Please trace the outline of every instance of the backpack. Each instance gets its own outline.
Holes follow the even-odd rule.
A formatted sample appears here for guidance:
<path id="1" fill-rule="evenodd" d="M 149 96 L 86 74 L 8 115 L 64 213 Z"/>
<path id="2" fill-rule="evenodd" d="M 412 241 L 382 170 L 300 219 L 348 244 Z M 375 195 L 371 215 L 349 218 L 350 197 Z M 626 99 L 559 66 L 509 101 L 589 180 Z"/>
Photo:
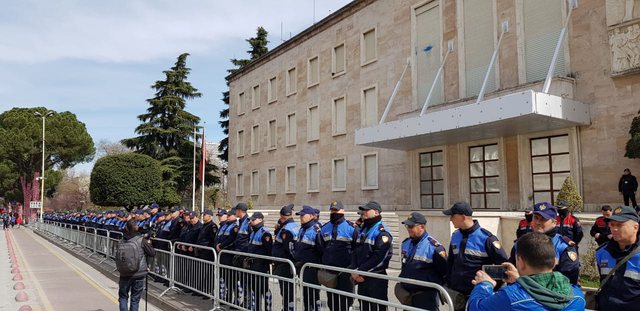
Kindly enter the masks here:
<path id="1" fill-rule="evenodd" d="M 115 261 L 117 270 L 119 271 L 121 276 L 132 276 L 139 271 L 141 264 L 144 259 L 144 254 L 141 243 L 142 236 L 139 235 L 128 240 L 121 240 L 117 247 L 116 252 Z"/>

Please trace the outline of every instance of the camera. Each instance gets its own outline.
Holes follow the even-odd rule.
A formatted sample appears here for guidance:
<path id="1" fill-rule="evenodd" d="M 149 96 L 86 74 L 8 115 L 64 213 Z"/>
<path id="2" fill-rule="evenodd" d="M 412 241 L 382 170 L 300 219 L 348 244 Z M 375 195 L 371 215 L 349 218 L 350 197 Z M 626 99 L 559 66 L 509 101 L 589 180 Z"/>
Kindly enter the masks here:
<path id="1" fill-rule="evenodd" d="M 157 234 L 157 225 L 154 223 L 147 223 L 140 227 L 138 231 L 142 234 L 144 239 L 146 239 L 155 238 Z"/>

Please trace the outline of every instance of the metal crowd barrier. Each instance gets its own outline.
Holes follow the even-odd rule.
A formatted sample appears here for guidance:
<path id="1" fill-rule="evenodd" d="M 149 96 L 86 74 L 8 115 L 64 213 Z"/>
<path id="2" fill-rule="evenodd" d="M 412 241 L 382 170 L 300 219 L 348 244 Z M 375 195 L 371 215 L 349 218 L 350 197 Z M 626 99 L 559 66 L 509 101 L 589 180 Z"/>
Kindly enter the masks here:
<path id="1" fill-rule="evenodd" d="M 219 310 L 223 307 L 246 311 L 281 310 L 353 311 L 360 310 L 376 311 L 387 310 L 418 311 L 423 309 L 400 304 L 391 293 L 386 301 L 358 294 L 358 285 L 347 286 L 349 290 L 328 287 L 318 284 L 317 273 L 321 270 L 338 273 L 338 282 L 349 281 L 352 273 L 379 280 L 382 287 L 386 283 L 388 287 L 387 292 L 392 292 L 397 283 L 409 284 L 432 289 L 438 292 L 442 305 L 439 310 L 454 310 L 453 302 L 446 289 L 438 284 L 362 271 L 310 263 L 298 267 L 288 259 L 224 250 L 218 253 L 211 247 L 153 238 L 152 243 L 157 255 L 148 261 L 149 273 L 157 281 L 164 281 L 169 286 L 160 296 L 164 295 L 171 290 L 191 291 L 213 300 L 214 310 Z M 90 256 L 96 254 L 105 256 L 101 263 L 108 259 L 115 260 L 115 253 L 122 234 L 118 232 L 46 221 L 35 225 L 36 230 L 91 252 Z"/>

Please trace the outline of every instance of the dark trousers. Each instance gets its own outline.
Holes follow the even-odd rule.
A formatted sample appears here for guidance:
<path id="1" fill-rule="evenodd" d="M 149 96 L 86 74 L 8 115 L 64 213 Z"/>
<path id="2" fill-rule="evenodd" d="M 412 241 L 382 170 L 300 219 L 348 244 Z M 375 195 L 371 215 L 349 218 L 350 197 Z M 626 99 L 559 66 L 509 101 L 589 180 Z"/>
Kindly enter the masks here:
<path id="1" fill-rule="evenodd" d="M 364 296 L 378 299 L 388 301 L 388 280 L 364 276 L 365 281 L 358 284 L 358 294 Z M 362 311 L 385 311 L 387 310 L 386 306 L 361 300 L 360 302 Z"/>
<path id="2" fill-rule="evenodd" d="M 623 192 L 623 198 L 625 206 L 627 206 L 636 207 L 637 205 L 636 197 L 634 192 Z M 632 205 L 629 205 L 629 201 L 631 201 Z"/>
<path id="3" fill-rule="evenodd" d="M 220 254 L 220 261 L 221 265 L 225 265 L 220 269 L 220 288 L 222 292 L 218 293 L 221 300 L 225 302 L 232 303 L 234 302 L 233 294 L 236 290 L 237 282 L 236 271 L 232 270 L 227 267 L 233 266 L 233 259 L 234 255 L 230 254 Z"/>
<path id="4" fill-rule="evenodd" d="M 265 297 L 268 290 L 269 281 L 268 277 L 255 275 L 250 275 L 247 294 L 250 302 L 249 307 L 251 310 L 260 311 L 262 310 L 262 303 Z M 253 259 L 250 268 L 252 271 L 264 273 L 269 273 L 269 264 L 267 261 L 259 259 Z"/>
<path id="5" fill-rule="evenodd" d="M 293 282 L 287 282 L 282 280 L 278 280 L 280 292 L 282 297 L 282 305 L 284 311 L 289 311 L 289 304 L 292 303 L 294 286 Z M 291 268 L 288 264 L 282 263 L 276 263 L 274 267 L 274 272 L 273 270 L 274 275 L 275 275 L 291 279 L 293 275 Z M 294 304 L 291 305 L 294 306 Z"/>
<path id="6" fill-rule="evenodd" d="M 327 292 L 328 306 L 331 311 L 348 311 L 353 303 L 353 299 L 344 295 L 336 294 L 331 293 Z M 336 290 L 344 291 L 349 293 L 353 293 L 354 287 L 349 273 L 340 273 L 338 276 Z"/>
<path id="7" fill-rule="evenodd" d="M 411 306 L 427 310 L 439 310 L 440 304 L 440 300 L 438 292 L 433 290 L 425 290 L 414 295 L 411 300 Z"/>
<path id="8" fill-rule="evenodd" d="M 247 306 L 249 301 L 249 295 L 247 287 L 247 284 L 249 280 L 247 274 L 239 271 L 232 271 L 234 283 L 233 286 L 233 290 L 235 294 L 235 299 L 234 303 L 238 304 L 242 306 Z M 245 269 L 244 264 L 245 256 L 235 255 L 233 258 L 233 266 L 238 268 Z M 242 295 L 239 293 L 242 289 Z"/>
<path id="9" fill-rule="evenodd" d="M 139 303 L 141 298 L 142 293 L 145 287 L 145 278 L 144 277 L 140 278 L 119 278 L 119 289 L 118 293 L 119 299 L 119 311 L 138 311 L 139 307 Z M 131 294 L 131 299 L 130 306 L 128 309 L 129 297 L 129 291 Z"/>
<path id="10" fill-rule="evenodd" d="M 303 287 L 302 292 L 303 290 L 303 296 L 304 308 L 303 310 L 307 311 L 311 311 L 316 310 L 316 302 L 320 299 L 320 295 L 319 290 L 307 287 Z M 319 282 L 317 276 L 317 268 L 306 268 L 304 272 L 303 279 L 304 282 L 312 284 L 319 285 Z"/>
<path id="11" fill-rule="evenodd" d="M 196 276 L 198 280 L 196 288 L 208 295 L 214 295 L 213 290 L 213 281 L 208 281 L 214 279 L 214 272 L 213 267 L 214 257 L 213 253 L 208 250 L 205 250 L 198 254 L 198 258 L 202 259 L 207 261 L 207 263 L 202 265 L 202 274 Z"/>

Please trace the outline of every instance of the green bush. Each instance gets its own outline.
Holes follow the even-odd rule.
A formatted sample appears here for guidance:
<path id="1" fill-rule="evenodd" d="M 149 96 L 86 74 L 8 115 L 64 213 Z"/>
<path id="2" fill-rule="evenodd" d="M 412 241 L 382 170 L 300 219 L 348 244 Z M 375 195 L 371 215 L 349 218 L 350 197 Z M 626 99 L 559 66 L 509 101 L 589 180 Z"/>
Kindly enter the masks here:
<path id="1" fill-rule="evenodd" d="M 583 201 L 578 191 L 577 192 L 577 187 L 572 177 L 568 176 L 565 180 L 558 195 L 556 199 L 556 205 L 561 201 L 565 202 L 571 212 L 579 212 L 583 210 Z"/>
<path id="2" fill-rule="evenodd" d="M 625 157 L 629 158 L 633 158 L 640 159 L 640 112 L 639 110 L 639 115 L 633 119 L 629 133 L 631 137 L 628 141 L 626 147 Z"/>
<path id="3" fill-rule="evenodd" d="M 100 159 L 95 164 L 91 174 L 90 189 L 91 199 L 94 204 L 105 206 L 123 206 L 129 210 L 155 202 L 160 202 L 163 198 L 162 177 L 162 172 L 159 162 L 148 156 L 134 153 L 126 153 L 117 155 L 107 156 Z"/>

